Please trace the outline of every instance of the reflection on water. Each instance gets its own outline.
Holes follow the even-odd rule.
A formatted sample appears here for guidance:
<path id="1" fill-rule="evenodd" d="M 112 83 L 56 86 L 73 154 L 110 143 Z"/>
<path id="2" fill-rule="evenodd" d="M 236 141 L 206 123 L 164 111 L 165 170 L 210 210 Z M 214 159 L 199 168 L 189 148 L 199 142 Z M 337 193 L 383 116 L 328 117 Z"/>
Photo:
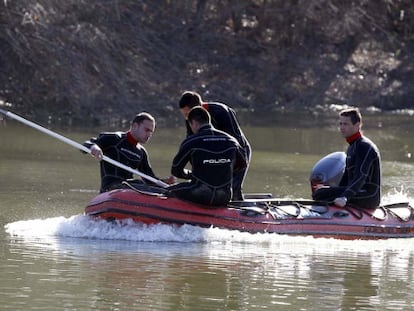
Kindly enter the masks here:
<path id="1" fill-rule="evenodd" d="M 184 309 L 193 310 L 251 310 L 276 307 L 288 310 L 312 310 L 363 309 L 387 310 L 396 306 L 403 307 L 410 306 L 413 295 L 410 288 L 413 284 L 413 263 L 414 239 L 402 239 L 379 241 L 340 241 L 307 237 L 292 237 L 275 235 L 239 233 L 214 228 L 208 229 L 186 226 L 180 228 L 164 225 L 146 226 L 134 224 L 120 225 L 97 221 L 79 215 L 68 218 L 61 217 L 16 222 L 7 225 L 6 230 L 9 235 L 9 262 L 7 272 L 0 284 L 10 306 L 15 306 L 11 296 L 16 294 L 33 306 L 42 306 L 42 299 L 48 300 L 49 290 L 61 298 L 64 303 L 85 307 L 130 309 L 151 306 L 158 310 Z M 22 271 L 20 266 L 22 262 L 28 266 Z M 15 285 L 6 288 L 4 284 Z"/>
<path id="2" fill-rule="evenodd" d="M 148 226 L 134 224 L 120 225 L 94 221 L 82 215 L 84 206 L 97 192 L 99 185 L 98 162 L 71 147 L 26 127 L 8 122 L 0 125 L 0 225 L 5 228 L 0 234 L 0 271 L 0 299 L 4 309 L 127 310 L 391 310 L 411 309 L 414 299 L 413 257 L 414 239 L 375 241 L 340 241 L 307 237 L 297 238 L 274 235 L 242 233 L 212 228 L 204 229 L 187 226 L 178 228 L 166 225 Z M 298 120 L 289 126 L 275 122 L 271 128 L 249 127 L 245 129 L 253 148 L 253 158 L 245 187 L 245 192 L 270 192 L 279 197 L 310 198 L 310 188 L 308 180 L 311 167 L 323 156 L 346 147 L 333 122 L 314 122 L 310 119 L 304 124 Z M 384 202 L 407 200 L 414 202 L 414 160 L 408 155 L 413 153 L 412 122 L 388 116 L 382 119 L 376 117 L 366 118 L 366 133 L 380 147 L 383 160 Z M 183 136 L 184 129 L 157 130 L 147 147 L 157 176 L 168 176 L 172 158 Z M 80 142 L 96 134 L 94 130 L 89 133 L 68 132 L 63 134 Z"/>

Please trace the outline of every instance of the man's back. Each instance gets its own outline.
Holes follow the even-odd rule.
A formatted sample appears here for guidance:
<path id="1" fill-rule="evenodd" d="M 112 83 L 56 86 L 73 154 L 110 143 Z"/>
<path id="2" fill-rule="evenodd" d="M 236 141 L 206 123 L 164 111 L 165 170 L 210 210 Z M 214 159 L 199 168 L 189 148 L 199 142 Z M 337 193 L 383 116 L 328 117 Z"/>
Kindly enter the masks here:
<path id="1" fill-rule="evenodd" d="M 189 160 L 192 164 L 192 177 L 195 179 L 214 187 L 219 187 L 231 185 L 234 164 L 236 160 L 240 161 L 240 155 L 238 155 L 238 150 L 239 146 L 236 140 L 231 136 L 208 125 L 204 125 L 198 133 L 188 137 L 182 144 L 179 152 L 174 159 L 172 170 L 173 175 L 183 178 L 180 173 L 185 165 Z"/>

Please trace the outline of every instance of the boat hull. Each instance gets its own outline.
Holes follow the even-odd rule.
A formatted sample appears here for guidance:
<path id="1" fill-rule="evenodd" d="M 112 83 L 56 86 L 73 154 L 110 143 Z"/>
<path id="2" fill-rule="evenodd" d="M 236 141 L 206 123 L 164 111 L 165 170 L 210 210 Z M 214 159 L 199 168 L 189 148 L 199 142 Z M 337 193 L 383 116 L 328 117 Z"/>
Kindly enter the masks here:
<path id="1" fill-rule="evenodd" d="M 373 239 L 406 238 L 414 237 L 414 223 L 413 208 L 406 203 L 398 203 L 370 210 L 363 210 L 351 207 L 340 208 L 312 201 L 300 200 L 286 200 L 274 198 L 256 199 L 251 199 L 241 202 L 231 202 L 226 207 L 213 208 L 155 194 L 149 195 L 129 189 L 120 189 L 98 194 L 86 207 L 85 214 L 94 217 L 112 221 L 117 220 L 132 219 L 133 221 L 150 225 L 159 223 L 180 225 L 187 224 L 202 227 L 214 227 L 253 233 L 273 233 L 298 236 L 309 236 L 343 239 Z"/>

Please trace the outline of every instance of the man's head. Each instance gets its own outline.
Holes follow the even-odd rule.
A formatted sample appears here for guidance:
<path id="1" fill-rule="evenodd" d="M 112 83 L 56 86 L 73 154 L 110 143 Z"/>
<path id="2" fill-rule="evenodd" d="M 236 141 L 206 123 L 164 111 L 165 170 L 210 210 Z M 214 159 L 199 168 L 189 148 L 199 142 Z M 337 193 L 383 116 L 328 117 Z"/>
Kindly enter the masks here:
<path id="1" fill-rule="evenodd" d="M 358 108 L 351 108 L 343 110 L 339 113 L 339 125 L 342 136 L 346 138 L 351 136 L 361 130 L 362 122 L 362 117 L 360 112 Z"/>
<path id="2" fill-rule="evenodd" d="M 211 123 L 211 119 L 210 115 L 207 110 L 200 106 L 196 106 L 191 109 L 188 114 L 188 121 L 193 133 L 197 133 L 200 127 L 206 124 L 207 124 Z"/>
<path id="3" fill-rule="evenodd" d="M 194 107 L 199 106 L 201 106 L 202 102 L 202 98 L 201 97 L 198 93 L 190 91 L 185 91 L 182 95 L 180 100 L 179 103 L 179 107 L 181 112 L 186 119 L 188 115 L 190 110 Z"/>
<path id="4" fill-rule="evenodd" d="M 150 114 L 146 112 L 142 112 L 138 114 L 137 114 L 132 121 L 130 130 L 131 134 L 134 138 L 136 140 L 140 143 L 144 144 L 145 143 L 149 140 L 155 130 L 155 121 L 154 117 Z"/>

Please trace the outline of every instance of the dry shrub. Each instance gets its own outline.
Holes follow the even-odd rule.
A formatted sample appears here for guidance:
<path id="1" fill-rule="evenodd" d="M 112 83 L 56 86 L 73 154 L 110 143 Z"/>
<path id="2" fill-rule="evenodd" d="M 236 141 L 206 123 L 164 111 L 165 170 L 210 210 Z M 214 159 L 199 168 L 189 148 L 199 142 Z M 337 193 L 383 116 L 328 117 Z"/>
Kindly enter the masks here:
<path id="1" fill-rule="evenodd" d="M 411 2 L 407 0 L 367 0 L 363 1 L 305 0 L 292 1 L 276 0 L 228 0 L 168 1 L 104 0 L 50 0 L 36 1 L 5 1 L 0 4 L 1 44 L 0 96 L 14 104 L 14 110 L 39 119 L 53 116 L 53 120 L 64 123 L 101 122 L 129 120 L 131 114 L 144 110 L 151 111 L 161 120 L 180 119 L 173 111 L 181 92 L 187 89 L 197 89 L 207 100 L 221 100 L 235 107 L 253 110 L 290 110 L 305 109 L 341 102 L 362 106 L 376 105 L 385 109 L 410 107 L 413 90 L 411 86 L 413 61 L 412 44 L 414 22 Z"/>

